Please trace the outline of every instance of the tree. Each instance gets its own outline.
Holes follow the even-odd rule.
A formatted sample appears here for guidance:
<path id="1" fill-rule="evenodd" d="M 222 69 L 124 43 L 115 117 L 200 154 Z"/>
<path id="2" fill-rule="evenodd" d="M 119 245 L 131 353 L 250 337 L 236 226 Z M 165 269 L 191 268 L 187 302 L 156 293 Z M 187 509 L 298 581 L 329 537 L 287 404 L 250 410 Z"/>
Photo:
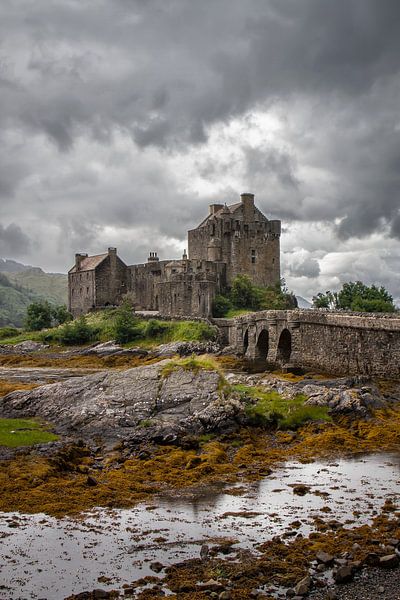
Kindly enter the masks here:
<path id="1" fill-rule="evenodd" d="M 72 320 L 72 315 L 68 311 L 66 306 L 64 305 L 59 305 L 52 308 L 52 316 L 55 322 L 55 324 L 59 325 L 67 322 Z"/>
<path id="2" fill-rule="evenodd" d="M 232 308 L 232 304 L 229 298 L 223 295 L 219 294 L 214 297 L 212 312 L 214 317 L 219 318 L 224 317 L 228 311 Z"/>
<path id="3" fill-rule="evenodd" d="M 321 293 L 321 292 L 312 298 L 313 304 L 315 308 L 321 308 L 334 309 L 338 308 L 338 296 L 336 292 L 332 292 L 328 290 L 325 294 Z"/>
<path id="4" fill-rule="evenodd" d="M 27 307 L 27 311 L 25 323 L 27 329 L 31 331 L 38 331 L 47 328 L 51 327 L 52 323 L 52 308 L 50 304 L 46 301 L 38 301 L 32 303 Z"/>
<path id="5" fill-rule="evenodd" d="M 230 297 L 233 304 L 236 308 L 250 308 L 257 311 L 260 307 L 260 298 L 255 289 L 250 278 L 246 275 L 237 275 L 233 281 Z"/>
<path id="6" fill-rule="evenodd" d="M 140 335 L 140 331 L 138 329 L 138 322 L 134 315 L 132 306 L 128 301 L 126 301 L 117 309 L 114 324 L 114 334 L 115 338 L 118 343 L 126 343 L 132 341 Z"/>
<path id="7" fill-rule="evenodd" d="M 323 308 L 349 310 L 359 312 L 394 312 L 396 309 L 393 302 L 393 298 L 383 286 L 379 287 L 373 285 L 369 287 L 360 281 L 344 283 L 341 290 L 333 293 L 328 290 L 325 294 L 320 293 L 313 297 L 313 303 L 316 308 Z"/>

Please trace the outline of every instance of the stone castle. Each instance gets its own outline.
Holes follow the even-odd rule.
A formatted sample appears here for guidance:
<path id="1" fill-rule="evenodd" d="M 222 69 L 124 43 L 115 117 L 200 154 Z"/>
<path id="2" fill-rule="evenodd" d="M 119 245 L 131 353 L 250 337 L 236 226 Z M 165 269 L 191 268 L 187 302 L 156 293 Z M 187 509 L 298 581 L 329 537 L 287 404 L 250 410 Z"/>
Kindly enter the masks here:
<path id="1" fill-rule="evenodd" d="M 75 317 L 102 307 L 120 304 L 124 298 L 129 298 L 136 310 L 159 311 L 161 315 L 207 317 L 211 315 L 213 300 L 218 293 L 222 293 L 231 286 L 233 279 L 240 274 L 248 275 L 254 284 L 266 287 L 280 281 L 280 244 L 281 222 L 277 220 L 268 220 L 254 204 L 254 194 L 244 193 L 239 202 L 233 205 L 211 204 L 208 215 L 198 227 L 188 232 L 188 257 L 185 251 L 181 260 L 160 260 L 156 252 L 150 252 L 147 263 L 127 266 L 118 256 L 116 248 L 109 248 L 107 253 L 93 256 L 75 254 L 75 264 L 68 273 L 69 291 L 69 310 Z"/>

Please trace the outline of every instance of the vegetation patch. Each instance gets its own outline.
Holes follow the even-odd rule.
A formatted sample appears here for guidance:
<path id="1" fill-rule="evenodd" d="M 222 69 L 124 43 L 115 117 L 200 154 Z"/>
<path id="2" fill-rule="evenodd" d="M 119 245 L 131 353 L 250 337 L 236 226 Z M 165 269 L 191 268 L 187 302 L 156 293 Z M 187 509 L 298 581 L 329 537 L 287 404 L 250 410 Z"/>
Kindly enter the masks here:
<path id="1" fill-rule="evenodd" d="M 344 419 L 338 422 L 324 423 L 310 423 L 300 428 L 293 434 L 261 428 L 243 428 L 235 433 L 233 444 L 232 435 L 208 439 L 200 438 L 198 447 L 188 449 L 171 446 L 146 446 L 137 450 L 137 456 L 126 458 L 118 451 L 110 459 L 104 460 L 104 469 L 90 471 L 95 458 L 80 449 L 72 460 L 71 453 L 61 453 L 59 459 L 48 459 L 32 454 L 2 463 L 0 471 L 0 510 L 8 511 L 10 506 L 22 512 L 43 512 L 58 516 L 75 513 L 98 506 L 115 507 L 129 507 L 162 491 L 176 493 L 177 489 L 196 487 L 202 485 L 256 481 L 266 476 L 277 465 L 287 460 L 297 460 L 305 462 L 319 458 L 329 459 L 333 457 L 376 451 L 400 451 L 400 409 L 377 411 L 373 419 L 366 421 L 352 421 Z M 94 488 L 87 485 L 87 475 L 91 473 L 99 483 Z M 139 457 L 141 450 L 145 450 L 148 458 Z"/>
<path id="2" fill-rule="evenodd" d="M 99 341 L 106 341 L 114 339 L 119 343 L 128 347 L 132 345 L 150 347 L 159 344 L 177 341 L 188 342 L 198 342 L 216 339 L 218 332 L 216 328 L 204 322 L 198 321 L 166 321 L 155 319 L 146 320 L 136 316 L 129 305 L 124 305 L 118 308 L 113 308 L 95 312 L 71 321 L 64 315 L 59 307 L 58 319 L 66 319 L 65 323 L 57 327 L 49 327 L 43 330 L 42 325 L 47 326 L 51 323 L 42 319 L 43 315 L 39 308 L 44 308 L 45 316 L 48 320 L 57 309 L 37 303 L 33 305 L 33 312 L 37 322 L 35 326 L 39 327 L 42 331 L 24 331 L 8 327 L 0 329 L 0 338 L 4 344 L 13 344 L 28 340 L 44 342 L 48 344 L 74 346 Z"/>
<path id="3" fill-rule="evenodd" d="M 219 318 L 223 317 L 232 318 L 252 311 L 265 310 L 279 310 L 292 309 L 297 307 L 297 301 L 294 295 L 289 292 L 283 279 L 275 285 L 267 287 L 255 286 L 247 275 L 238 275 L 233 280 L 231 289 L 224 295 L 218 294 L 215 298 L 213 304 L 213 316 Z"/>
<path id="4" fill-rule="evenodd" d="M 32 419 L 0 419 L 0 446 L 14 447 L 28 446 L 57 440 L 58 436 L 50 432 L 44 424 Z"/>
<path id="5" fill-rule="evenodd" d="M 237 385 L 232 388 L 245 398 L 250 398 L 257 401 L 246 406 L 246 413 L 253 425 L 260 426 L 275 426 L 280 429 L 296 429 L 308 422 L 315 421 L 321 421 L 326 422 L 331 421 L 327 407 L 317 406 L 309 406 L 305 405 L 307 397 L 298 393 L 294 398 L 288 399 L 284 398 L 275 391 L 265 391 L 258 387 L 251 387 L 243 385 Z"/>
<path id="6" fill-rule="evenodd" d="M 211 356 L 205 355 L 207 356 L 193 356 L 185 358 L 171 360 L 161 369 L 161 376 L 164 378 L 168 377 L 172 372 L 181 369 L 191 371 L 195 373 L 199 372 L 200 370 L 215 371 L 219 372 L 222 378 L 222 371 L 217 361 Z"/>
<path id="7" fill-rule="evenodd" d="M 14 380 L 0 379 L 0 398 L 11 392 L 18 390 L 29 390 L 33 389 L 39 385 L 34 383 L 23 383 Z"/>

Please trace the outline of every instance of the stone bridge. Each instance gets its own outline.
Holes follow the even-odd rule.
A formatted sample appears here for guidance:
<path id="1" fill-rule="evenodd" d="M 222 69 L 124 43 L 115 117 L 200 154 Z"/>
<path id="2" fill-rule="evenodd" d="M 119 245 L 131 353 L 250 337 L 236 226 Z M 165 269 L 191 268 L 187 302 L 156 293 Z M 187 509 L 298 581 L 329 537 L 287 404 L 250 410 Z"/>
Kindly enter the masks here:
<path id="1" fill-rule="evenodd" d="M 251 360 L 256 360 L 282 367 L 300 367 L 335 374 L 362 374 L 393 378 L 400 377 L 400 316 L 395 314 L 349 313 L 320 310 L 291 310 L 289 311 L 264 311 L 251 313 L 232 319 L 214 319 L 213 323 L 218 326 L 225 342 L 236 352 Z"/>

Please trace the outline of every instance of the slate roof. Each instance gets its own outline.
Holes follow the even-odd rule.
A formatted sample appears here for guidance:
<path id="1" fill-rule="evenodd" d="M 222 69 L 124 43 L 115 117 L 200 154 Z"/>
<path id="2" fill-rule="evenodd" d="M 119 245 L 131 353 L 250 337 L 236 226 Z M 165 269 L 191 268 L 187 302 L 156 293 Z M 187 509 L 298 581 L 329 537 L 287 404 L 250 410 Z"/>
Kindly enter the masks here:
<path id="1" fill-rule="evenodd" d="M 79 272 L 81 272 L 93 270 L 102 263 L 104 259 L 108 256 L 108 252 L 103 254 L 95 255 L 86 257 L 81 260 Z M 69 273 L 73 273 L 76 272 L 76 264 L 70 269 Z"/>

